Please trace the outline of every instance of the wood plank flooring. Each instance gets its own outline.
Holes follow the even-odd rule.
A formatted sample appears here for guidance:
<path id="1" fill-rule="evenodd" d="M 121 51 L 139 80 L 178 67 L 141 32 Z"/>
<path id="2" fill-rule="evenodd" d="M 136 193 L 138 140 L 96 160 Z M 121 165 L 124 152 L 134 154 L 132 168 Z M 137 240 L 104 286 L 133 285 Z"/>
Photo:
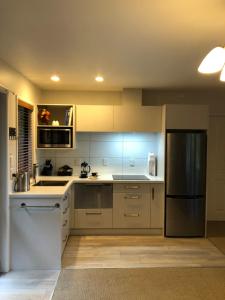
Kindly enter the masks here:
<path id="1" fill-rule="evenodd" d="M 183 239 L 178 239 L 166 238 L 159 236 L 71 236 L 68 241 L 62 260 L 64 269 L 114 268 L 140 268 L 163 267 L 225 267 L 225 256 L 210 242 L 206 239 L 197 238 Z"/>

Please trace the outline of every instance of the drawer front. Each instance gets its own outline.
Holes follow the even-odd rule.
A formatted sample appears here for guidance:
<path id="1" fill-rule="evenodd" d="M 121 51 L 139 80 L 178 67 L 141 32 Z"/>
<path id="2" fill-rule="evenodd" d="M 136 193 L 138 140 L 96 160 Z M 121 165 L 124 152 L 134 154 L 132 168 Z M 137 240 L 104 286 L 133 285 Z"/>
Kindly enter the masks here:
<path id="1" fill-rule="evenodd" d="M 118 193 L 114 195 L 113 221 L 113 228 L 150 228 L 150 199 L 149 194 L 135 193 L 129 194 L 131 193 Z"/>
<path id="2" fill-rule="evenodd" d="M 149 184 L 137 183 L 124 183 L 122 184 L 113 184 L 113 192 L 116 193 L 126 193 L 135 192 L 133 193 L 139 192 L 144 193 L 148 193 L 150 189 Z"/>
<path id="3" fill-rule="evenodd" d="M 76 209 L 75 212 L 75 227 L 78 228 L 112 228 L 112 209 Z"/>

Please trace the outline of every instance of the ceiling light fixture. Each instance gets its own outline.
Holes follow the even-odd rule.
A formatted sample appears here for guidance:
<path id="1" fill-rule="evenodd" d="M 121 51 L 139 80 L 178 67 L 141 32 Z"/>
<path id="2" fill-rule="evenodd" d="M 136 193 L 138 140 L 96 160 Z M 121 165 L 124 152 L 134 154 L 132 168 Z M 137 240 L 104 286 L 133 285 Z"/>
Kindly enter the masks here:
<path id="1" fill-rule="evenodd" d="M 56 82 L 60 81 L 60 77 L 57 75 L 52 75 L 51 78 L 52 81 Z"/>
<path id="2" fill-rule="evenodd" d="M 225 64 L 225 48 L 221 47 L 216 47 L 210 51 L 203 60 L 198 68 L 198 70 L 200 73 L 207 74 L 211 74 L 216 73 L 222 70 L 223 69 L 222 73 L 221 74 L 220 79 L 221 81 L 225 81 L 225 72 L 224 68 Z M 222 77 L 224 80 L 221 79 Z"/>
<path id="3" fill-rule="evenodd" d="M 101 76 L 99 75 L 95 77 L 95 80 L 98 82 L 103 82 L 104 80 L 105 79 Z"/>

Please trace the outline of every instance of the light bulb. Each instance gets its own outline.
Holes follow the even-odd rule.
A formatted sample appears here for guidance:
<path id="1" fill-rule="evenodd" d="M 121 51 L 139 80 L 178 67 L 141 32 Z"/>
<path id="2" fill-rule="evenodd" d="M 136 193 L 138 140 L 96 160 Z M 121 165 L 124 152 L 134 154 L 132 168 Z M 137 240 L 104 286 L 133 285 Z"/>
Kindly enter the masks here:
<path id="1" fill-rule="evenodd" d="M 56 82 L 60 81 L 60 77 L 57 75 L 52 75 L 51 78 L 51 80 Z"/>
<path id="2" fill-rule="evenodd" d="M 101 76 L 99 75 L 95 77 L 95 80 L 98 82 L 103 82 L 104 80 L 105 79 Z"/>
<path id="3" fill-rule="evenodd" d="M 223 67 L 225 63 L 225 49 L 221 47 L 217 47 L 215 48 L 209 52 L 203 60 L 198 69 L 199 72 L 205 74 L 215 73 L 220 71 Z"/>

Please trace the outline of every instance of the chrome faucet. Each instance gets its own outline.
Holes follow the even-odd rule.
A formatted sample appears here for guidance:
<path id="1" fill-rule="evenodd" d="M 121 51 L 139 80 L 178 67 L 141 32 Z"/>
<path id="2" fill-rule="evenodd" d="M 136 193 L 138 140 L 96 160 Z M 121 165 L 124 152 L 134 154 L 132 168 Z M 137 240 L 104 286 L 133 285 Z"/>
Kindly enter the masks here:
<path id="1" fill-rule="evenodd" d="M 32 176 L 35 184 L 36 184 L 37 170 L 39 166 L 37 163 L 35 164 L 33 164 Z"/>

